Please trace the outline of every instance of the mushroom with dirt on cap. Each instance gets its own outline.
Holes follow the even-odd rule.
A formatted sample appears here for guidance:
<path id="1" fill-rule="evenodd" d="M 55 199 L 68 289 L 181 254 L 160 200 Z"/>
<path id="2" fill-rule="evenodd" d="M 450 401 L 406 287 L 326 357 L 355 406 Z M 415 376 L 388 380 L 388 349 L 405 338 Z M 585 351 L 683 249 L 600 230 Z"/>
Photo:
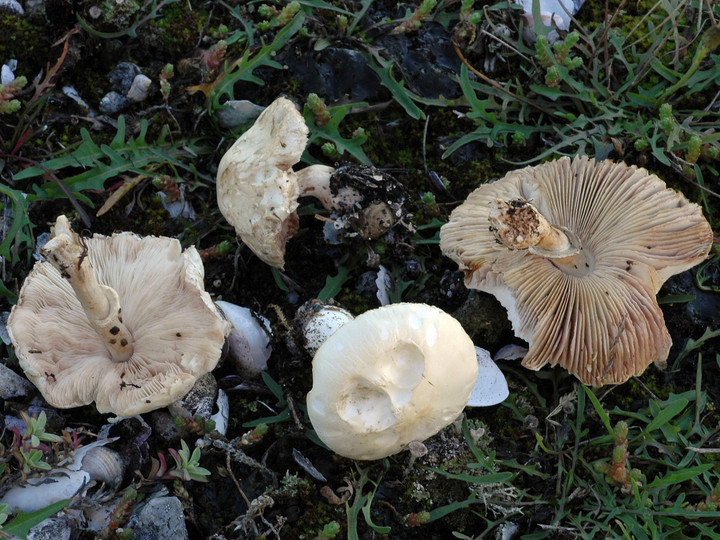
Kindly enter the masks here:
<path id="1" fill-rule="evenodd" d="M 297 231 L 299 219 L 296 212 L 299 197 L 310 196 L 318 199 L 327 211 L 354 215 L 347 218 L 363 237 L 377 237 L 404 218 L 404 189 L 390 177 L 379 173 L 371 167 L 353 166 L 335 168 L 323 165 L 311 165 L 294 172 L 292 167 L 300 161 L 308 141 L 309 130 L 302 115 L 290 100 L 280 97 L 265 109 L 252 126 L 224 154 L 219 164 L 217 174 L 217 200 L 221 212 L 243 241 L 263 262 L 283 270 L 287 240 Z M 356 186 L 347 177 L 357 178 Z M 377 193 L 382 193 L 384 199 L 378 200 Z M 358 210 L 361 203 L 366 207 Z"/>
<path id="2" fill-rule="evenodd" d="M 308 414 L 318 436 L 333 452 L 346 457 L 363 460 L 379 459 L 401 451 L 412 441 L 421 441 L 435 434 L 455 420 L 465 407 L 478 377 L 478 362 L 472 341 L 455 319 L 438 308 L 423 304 L 400 303 L 381 307 L 366 312 L 335 330 L 318 349 L 313 360 L 313 387 L 307 397 Z"/>
<path id="3" fill-rule="evenodd" d="M 451 214 L 449 222 L 440 229 L 440 245 L 443 253 L 458 263 L 465 276 L 465 286 L 494 294 L 505 307 L 516 335 L 531 344 L 522 365 L 536 370 L 548 363 L 562 366 L 586 385 L 618 384 L 643 372 L 650 363 L 664 364 L 672 343 L 655 296 L 666 279 L 703 261 L 712 245 L 712 232 L 698 205 L 689 202 L 683 195 L 667 188 L 661 179 L 641 168 L 583 157 L 565 158 L 511 172 L 497 182 L 480 186 Z"/>
<path id="4" fill-rule="evenodd" d="M 83 238 L 74 232 L 65 216 L 59 216 L 50 239 L 41 250 L 46 260 L 37 262 L 22 286 L 17 305 L 13 307 L 8 323 L 8 330 L 21 366 L 49 403 L 62 409 L 95 403 L 99 412 L 131 416 L 163 407 L 179 399 L 189 391 L 197 378 L 213 369 L 220 357 L 229 326 L 219 315 L 203 285 L 204 268 L 194 246 L 183 251 L 177 239 L 161 237 L 142 237 L 129 233 Z"/>

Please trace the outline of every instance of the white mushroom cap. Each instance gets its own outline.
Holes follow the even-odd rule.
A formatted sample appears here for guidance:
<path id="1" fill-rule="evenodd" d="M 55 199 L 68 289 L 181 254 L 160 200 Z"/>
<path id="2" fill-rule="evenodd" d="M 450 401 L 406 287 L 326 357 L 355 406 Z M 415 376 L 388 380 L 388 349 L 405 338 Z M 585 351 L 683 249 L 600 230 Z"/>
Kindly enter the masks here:
<path id="1" fill-rule="evenodd" d="M 478 365 L 472 341 L 454 318 L 433 306 L 403 303 L 385 306 L 366 312 L 341 327 L 318 349 L 313 361 L 313 387 L 307 396 L 308 414 L 319 438 L 336 453 L 349 458 L 366 460 L 379 459 L 403 450 L 411 441 L 429 438 L 456 419 L 465 407 L 477 378 Z"/>
<path id="2" fill-rule="evenodd" d="M 244 307 L 224 301 L 217 300 L 215 304 L 231 325 L 231 329 L 227 339 L 229 347 L 229 353 L 235 364 L 236 369 L 241 376 L 254 377 L 267 368 L 267 362 L 272 353 L 271 340 L 272 333 L 269 320 Z"/>
<path id="3" fill-rule="evenodd" d="M 664 363 L 672 343 L 655 296 L 666 279 L 703 261 L 712 245 L 712 232 L 698 205 L 689 202 L 683 195 L 666 188 L 662 180 L 642 169 L 622 164 L 579 157 L 571 161 L 567 158 L 512 172 L 499 181 L 478 187 L 453 213 L 440 232 L 441 249 L 464 270 L 466 286 L 494 294 L 507 310 L 515 333 L 531 345 L 522 365 L 536 370 L 548 363 L 561 365 L 587 385 L 617 384 L 642 373 L 651 362 Z M 509 239 L 530 222 L 535 211 L 549 222 L 553 239 L 545 239 L 529 249 Z M 540 221 L 526 229 L 531 234 L 544 235 Z M 490 218 L 511 227 L 501 230 Z M 498 200 L 510 203 L 509 208 L 499 206 Z"/>
<path id="4" fill-rule="evenodd" d="M 106 326 L 91 323 L 69 280 L 49 262 L 38 262 L 24 283 L 8 322 L 8 330 L 21 366 L 49 403 L 60 408 L 76 407 L 95 401 L 99 412 L 131 416 L 168 405 L 188 393 L 197 378 L 213 369 L 220 357 L 228 325 L 220 316 L 203 286 L 204 268 L 195 247 L 183 251 L 178 240 L 164 237 L 140 237 L 126 232 L 109 237 L 98 235 L 84 240 L 88 252 L 82 261 L 72 261 L 64 273 L 81 269 L 93 276 L 104 296 L 117 299 L 122 312 L 109 314 L 128 332 L 130 353 L 127 359 L 114 356 L 107 338 L 119 329 L 111 327 L 107 336 L 97 332 Z M 61 215 L 56 226 L 56 232 L 66 220 Z M 77 235 L 70 230 L 70 241 L 77 242 Z"/>
<path id="5" fill-rule="evenodd" d="M 235 228 L 242 241 L 263 261 L 274 267 L 283 268 L 286 241 L 294 234 L 298 226 L 298 217 L 295 211 L 298 205 L 298 198 L 305 187 L 299 186 L 297 174 L 291 169 L 301 158 L 307 143 L 309 131 L 302 116 L 290 100 L 280 97 L 262 112 L 252 127 L 241 136 L 222 157 L 217 172 L 217 193 L 218 205 L 223 215 Z M 333 169 L 325 166 L 311 166 L 302 170 L 302 175 L 315 183 L 323 181 L 327 184 Z"/>

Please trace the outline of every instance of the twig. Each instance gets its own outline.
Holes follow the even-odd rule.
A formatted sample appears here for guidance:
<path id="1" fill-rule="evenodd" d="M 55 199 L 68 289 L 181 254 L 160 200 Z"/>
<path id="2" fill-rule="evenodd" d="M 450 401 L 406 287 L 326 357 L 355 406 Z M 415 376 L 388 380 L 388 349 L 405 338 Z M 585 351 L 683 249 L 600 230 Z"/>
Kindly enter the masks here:
<path id="1" fill-rule="evenodd" d="M 226 468 L 228 472 L 238 491 L 244 500 L 248 508 L 250 507 L 250 501 L 242 489 L 232 470 L 231 457 L 229 453 L 226 453 Z"/>

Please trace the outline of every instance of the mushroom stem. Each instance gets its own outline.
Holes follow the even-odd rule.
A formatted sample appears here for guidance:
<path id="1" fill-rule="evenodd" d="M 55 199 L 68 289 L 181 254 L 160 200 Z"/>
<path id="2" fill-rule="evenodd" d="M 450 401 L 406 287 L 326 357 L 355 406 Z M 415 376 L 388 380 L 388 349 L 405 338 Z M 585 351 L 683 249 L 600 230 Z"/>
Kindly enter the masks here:
<path id="1" fill-rule="evenodd" d="M 323 165 L 312 165 L 295 172 L 299 188 L 299 196 L 310 196 L 318 199 L 326 210 L 333 211 L 342 211 L 351 208 L 362 201 L 362 196 L 358 191 L 351 187 L 341 188 L 336 195 L 333 195 L 330 185 L 330 181 L 335 169 L 331 167 Z"/>
<path id="2" fill-rule="evenodd" d="M 69 281 L 92 327 L 103 339 L 114 361 L 123 362 L 129 359 L 133 351 L 133 338 L 126 326 L 122 322 L 118 293 L 112 288 L 98 283 L 90 261 L 87 257 L 87 248 L 83 240 L 72 230 L 66 217 L 62 215 L 57 218 L 53 232 L 53 236 L 40 250 L 47 260 L 60 272 L 61 276 Z"/>
<path id="3" fill-rule="evenodd" d="M 497 198 L 495 205 L 491 207 L 489 217 L 492 231 L 499 242 L 510 249 L 526 249 L 538 255 L 550 258 L 563 258 L 572 256 L 578 253 L 580 249 L 579 241 L 551 225 L 545 217 L 529 202 L 519 199 L 506 202 Z"/>

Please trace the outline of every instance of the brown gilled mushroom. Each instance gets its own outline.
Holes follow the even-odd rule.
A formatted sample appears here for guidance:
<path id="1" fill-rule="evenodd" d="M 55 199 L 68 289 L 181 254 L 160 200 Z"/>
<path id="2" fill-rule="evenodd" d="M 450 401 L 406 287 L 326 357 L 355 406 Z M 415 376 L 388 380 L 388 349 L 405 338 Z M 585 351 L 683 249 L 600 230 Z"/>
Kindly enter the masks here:
<path id="1" fill-rule="evenodd" d="M 29 379 L 36 385 L 49 403 L 60 408 L 76 407 L 95 401 L 99 412 L 130 416 L 165 406 L 183 397 L 191 388 L 197 378 L 213 369 L 220 357 L 228 325 L 220 316 L 203 286 L 203 266 L 197 251 L 192 247 L 184 251 L 176 239 L 160 237 L 140 237 L 129 233 L 81 238 L 72 230 L 66 216 L 59 216 L 51 238 L 41 250 L 47 261 L 38 262 L 23 284 L 17 305 L 13 308 L 7 327 L 20 363 Z"/>
<path id="2" fill-rule="evenodd" d="M 442 252 L 457 262 L 466 275 L 466 286 L 491 293 L 506 307 L 516 335 L 531 344 L 522 365 L 536 370 L 548 363 L 561 365 L 587 385 L 620 384 L 632 376 L 641 374 L 652 361 L 663 365 L 672 343 L 655 296 L 666 279 L 703 261 L 712 245 L 712 232 L 699 206 L 669 188 L 656 176 L 634 166 L 579 157 L 571 162 L 569 157 L 509 173 L 499 181 L 479 187 L 453 213 L 440 232 Z"/>

